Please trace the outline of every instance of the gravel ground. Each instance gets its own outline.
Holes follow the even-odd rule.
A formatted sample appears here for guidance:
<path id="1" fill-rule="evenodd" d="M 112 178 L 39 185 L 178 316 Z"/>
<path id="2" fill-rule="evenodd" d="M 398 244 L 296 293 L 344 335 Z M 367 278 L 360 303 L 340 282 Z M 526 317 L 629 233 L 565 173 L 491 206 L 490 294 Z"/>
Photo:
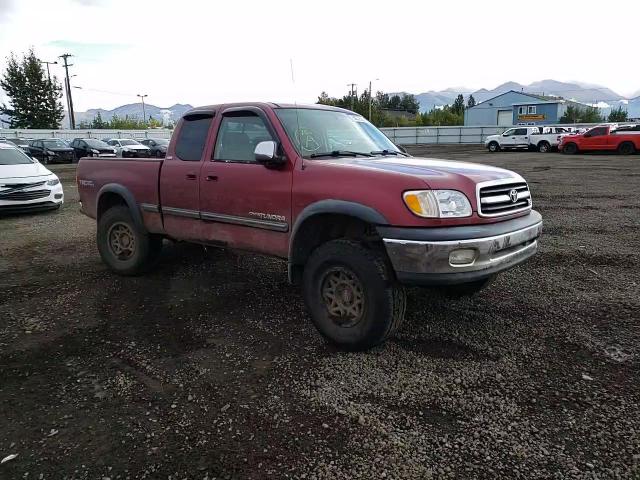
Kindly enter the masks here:
<path id="1" fill-rule="evenodd" d="M 529 180 L 535 205 L 546 221 L 539 254 L 527 264 L 501 275 L 490 288 L 471 298 L 450 301 L 429 290 L 410 290 L 407 322 L 395 340 L 368 353 L 342 353 L 323 343 L 310 324 L 297 289 L 287 285 L 285 264 L 278 260 L 181 244 L 167 244 L 160 267 L 144 278 L 116 278 L 101 264 L 94 244 L 95 224 L 78 212 L 73 166 L 53 167 L 63 180 L 68 203 L 58 212 L 0 218 L 0 458 L 18 455 L 0 466 L 0 478 L 71 479 L 208 479 L 304 478 L 308 479 L 449 478 L 640 478 L 640 156 L 593 155 L 569 157 L 525 152 L 491 154 L 472 148 L 412 148 L 413 153 L 492 164 L 516 170 Z"/>

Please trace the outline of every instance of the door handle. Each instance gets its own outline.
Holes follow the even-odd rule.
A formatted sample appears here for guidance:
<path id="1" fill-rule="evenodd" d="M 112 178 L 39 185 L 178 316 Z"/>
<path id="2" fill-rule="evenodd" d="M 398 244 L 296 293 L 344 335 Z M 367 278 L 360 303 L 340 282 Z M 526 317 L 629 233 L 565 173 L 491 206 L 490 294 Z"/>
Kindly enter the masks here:
<path id="1" fill-rule="evenodd" d="M 194 180 L 197 179 L 197 175 L 193 173 L 190 173 L 186 174 L 186 179 L 190 180 Z"/>
<path id="2" fill-rule="evenodd" d="M 216 181 L 218 180 L 218 176 L 214 175 L 207 175 L 205 178 L 206 181 Z"/>

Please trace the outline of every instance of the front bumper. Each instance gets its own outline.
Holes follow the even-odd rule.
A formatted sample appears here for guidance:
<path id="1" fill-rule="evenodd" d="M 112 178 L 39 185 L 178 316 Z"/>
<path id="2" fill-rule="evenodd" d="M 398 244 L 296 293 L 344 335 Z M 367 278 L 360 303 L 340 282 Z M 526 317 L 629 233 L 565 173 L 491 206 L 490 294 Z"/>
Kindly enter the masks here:
<path id="1" fill-rule="evenodd" d="M 484 279 L 522 263 L 537 251 L 537 240 L 542 230 L 542 216 L 537 212 L 531 211 L 528 215 L 499 223 L 446 228 L 423 228 L 419 229 L 384 227 L 378 228 L 397 277 L 401 283 L 419 285 L 445 285 L 466 283 Z M 473 251 L 475 257 L 466 263 L 456 264 L 452 261 L 451 254 L 460 250 Z"/>
<path id="2" fill-rule="evenodd" d="M 54 186 L 41 186 L 25 189 L 13 195 L 9 198 L 5 197 L 0 198 L 0 215 L 55 209 L 61 206 L 64 202 L 64 194 L 62 184 L 59 183 Z M 18 194 L 24 194 L 22 197 Z"/>

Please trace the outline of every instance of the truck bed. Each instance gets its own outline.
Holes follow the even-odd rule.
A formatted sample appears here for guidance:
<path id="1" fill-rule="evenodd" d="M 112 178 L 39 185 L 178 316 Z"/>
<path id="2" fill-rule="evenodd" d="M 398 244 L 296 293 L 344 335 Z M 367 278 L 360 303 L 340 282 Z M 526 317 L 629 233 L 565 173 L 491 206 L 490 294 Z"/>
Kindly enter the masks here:
<path id="1" fill-rule="evenodd" d="M 81 211 L 92 218 L 97 218 L 97 204 L 96 200 L 101 189 L 109 184 L 117 183 L 130 192 L 134 197 L 135 204 L 140 205 L 144 204 L 159 205 L 159 180 L 163 159 L 151 158 L 147 159 L 131 158 L 112 158 L 86 157 L 79 160 L 77 171 L 78 186 L 81 205 Z"/>

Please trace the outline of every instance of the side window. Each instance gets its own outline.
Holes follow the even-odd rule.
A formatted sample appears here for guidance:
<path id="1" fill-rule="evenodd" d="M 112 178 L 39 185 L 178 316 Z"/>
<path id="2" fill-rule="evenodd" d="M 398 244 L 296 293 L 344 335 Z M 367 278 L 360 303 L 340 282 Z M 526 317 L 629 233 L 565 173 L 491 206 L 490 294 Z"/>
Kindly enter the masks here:
<path id="1" fill-rule="evenodd" d="M 591 137 L 606 135 L 606 128 L 604 127 L 600 127 L 592 129 L 590 132 L 589 131 Z"/>
<path id="2" fill-rule="evenodd" d="M 526 114 L 526 107 L 524 106 L 519 106 L 518 109 L 518 113 L 519 115 L 523 115 Z"/>
<path id="3" fill-rule="evenodd" d="M 213 159 L 222 161 L 255 163 L 255 157 L 254 151 L 257 144 L 263 141 L 275 140 L 271 134 L 262 118 L 252 112 L 236 112 L 223 116 L 216 140 Z"/>
<path id="4" fill-rule="evenodd" d="M 515 129 L 513 135 L 527 135 L 527 129 L 525 128 L 521 128 L 519 129 Z"/>
<path id="5" fill-rule="evenodd" d="M 515 133 L 515 129 L 509 129 L 503 133 L 504 136 L 508 136 L 516 134 Z"/>
<path id="6" fill-rule="evenodd" d="M 184 117 L 176 142 L 175 153 L 178 158 L 185 161 L 200 161 L 205 147 L 207 137 L 213 116 L 209 114 L 195 114 Z"/>
<path id="7" fill-rule="evenodd" d="M 527 113 L 530 114 L 536 114 L 537 108 L 536 106 L 528 106 L 527 109 Z"/>

